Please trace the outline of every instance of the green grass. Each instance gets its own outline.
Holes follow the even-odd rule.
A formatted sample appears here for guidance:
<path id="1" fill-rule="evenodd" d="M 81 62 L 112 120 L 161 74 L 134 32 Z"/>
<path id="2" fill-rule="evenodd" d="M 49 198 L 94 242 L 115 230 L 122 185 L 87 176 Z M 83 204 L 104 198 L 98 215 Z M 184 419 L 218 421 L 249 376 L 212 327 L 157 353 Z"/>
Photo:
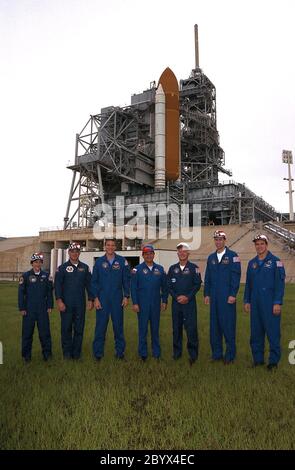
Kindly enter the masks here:
<path id="1" fill-rule="evenodd" d="M 252 361 L 249 346 L 249 317 L 241 312 L 241 293 L 238 304 L 237 340 L 238 354 L 236 363 L 232 366 L 210 363 L 208 309 L 201 303 L 201 294 L 198 294 L 200 350 L 199 360 L 193 367 L 189 366 L 186 350 L 181 360 L 175 363 L 171 358 L 172 346 L 171 315 L 170 309 L 162 315 L 161 326 L 162 362 L 158 363 L 151 358 L 144 365 L 137 357 L 137 323 L 135 314 L 128 309 L 125 316 L 125 328 L 127 343 L 126 362 L 117 362 L 114 358 L 113 334 L 110 323 L 106 345 L 105 357 L 99 364 L 92 361 L 91 350 L 95 320 L 95 311 L 87 313 L 87 318 L 83 349 L 83 357 L 80 362 L 63 362 L 60 345 L 60 318 L 56 310 L 52 313 L 51 320 L 54 360 L 50 363 L 44 363 L 41 359 L 39 339 L 35 330 L 32 364 L 23 365 L 20 354 L 21 318 L 16 309 L 17 284 L 1 282 L 0 287 L 0 337 L 4 351 L 4 364 L 0 366 L 1 407 L 0 414 L 0 448 L 5 449 L 227 449 L 295 449 L 295 397 L 294 390 L 295 367 L 288 363 L 288 342 L 295 338 L 294 286 L 287 285 L 282 322 L 282 359 L 278 370 L 270 373 L 265 368 L 251 369 Z"/>

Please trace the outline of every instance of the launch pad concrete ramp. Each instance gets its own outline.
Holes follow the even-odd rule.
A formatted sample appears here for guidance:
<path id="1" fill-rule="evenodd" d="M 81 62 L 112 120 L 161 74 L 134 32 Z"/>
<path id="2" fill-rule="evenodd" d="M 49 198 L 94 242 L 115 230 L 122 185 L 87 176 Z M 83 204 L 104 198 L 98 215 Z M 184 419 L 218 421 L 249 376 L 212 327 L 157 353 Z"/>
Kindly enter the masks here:
<path id="1" fill-rule="evenodd" d="M 265 233 L 269 239 L 269 250 L 283 261 L 287 274 L 286 282 L 290 282 L 295 283 L 295 254 L 291 252 L 287 245 L 277 237 L 265 230 L 258 224 L 243 224 L 243 225 L 209 226 L 201 227 L 200 241 L 200 245 L 198 249 L 192 250 L 190 259 L 198 264 L 201 270 L 203 279 L 205 273 L 206 261 L 209 254 L 216 250 L 213 239 L 213 234 L 216 229 L 223 229 L 227 235 L 227 246 L 234 251 L 240 256 L 242 267 L 242 282 L 245 282 L 246 273 L 248 261 L 256 255 L 254 245 L 252 241 L 255 234 L 260 233 Z M 175 250 L 177 245 L 182 239 L 170 239 L 166 240 L 158 239 L 153 241 L 155 248 L 166 250 Z M 193 233 L 196 238 L 199 236 L 198 232 L 199 228 L 194 228 Z"/>

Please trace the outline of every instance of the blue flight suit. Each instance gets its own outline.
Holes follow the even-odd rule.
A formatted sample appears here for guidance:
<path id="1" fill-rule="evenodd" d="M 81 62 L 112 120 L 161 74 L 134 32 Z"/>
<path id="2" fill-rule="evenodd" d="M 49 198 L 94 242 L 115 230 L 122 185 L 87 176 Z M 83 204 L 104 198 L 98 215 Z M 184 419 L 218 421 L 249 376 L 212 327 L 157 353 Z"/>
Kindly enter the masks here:
<path id="1" fill-rule="evenodd" d="M 173 333 L 173 354 L 174 360 L 182 356 L 182 344 L 183 326 L 185 327 L 187 338 L 187 347 L 190 358 L 194 361 L 198 358 L 198 342 L 197 319 L 196 293 L 199 291 L 202 281 L 198 266 L 192 262 L 188 261 L 183 270 L 180 267 L 180 263 L 175 264 L 170 267 L 168 273 L 168 282 L 169 292 L 172 297 L 172 311 Z M 188 297 L 189 302 L 186 304 L 181 304 L 177 301 L 177 297 L 180 295 L 184 295 Z"/>
<path id="2" fill-rule="evenodd" d="M 83 337 L 85 322 L 85 312 L 86 308 L 85 289 L 88 295 L 88 301 L 93 300 L 93 296 L 91 292 L 91 273 L 88 265 L 79 261 L 77 267 L 69 260 L 58 267 L 55 277 L 55 295 L 56 299 L 61 299 L 66 306 L 66 311 L 60 312 L 61 320 L 61 340 L 64 359 L 79 359 L 81 355 Z"/>
<path id="3" fill-rule="evenodd" d="M 52 348 L 49 317 L 47 310 L 53 308 L 53 284 L 47 272 L 41 270 L 38 276 L 32 269 L 22 274 L 19 282 L 18 297 L 18 306 L 20 311 L 26 310 L 27 314 L 23 316 L 22 327 L 22 357 L 27 360 L 31 360 L 31 356 L 34 328 L 37 321 L 39 336 L 42 349 L 42 353 L 45 360 L 52 356 Z"/>
<path id="4" fill-rule="evenodd" d="M 92 278 L 92 290 L 94 297 L 99 299 L 102 309 L 96 311 L 96 322 L 95 335 L 93 343 L 93 351 L 94 357 L 98 359 L 103 357 L 106 332 L 109 320 L 109 316 L 111 316 L 115 341 L 115 349 L 117 357 L 123 357 L 126 345 L 124 335 L 123 309 L 122 304 L 123 297 L 129 298 L 130 294 L 130 270 L 127 260 L 116 253 L 113 259 L 110 263 L 105 255 L 98 258 L 94 266 Z"/>
<path id="5" fill-rule="evenodd" d="M 144 261 L 134 268 L 131 273 L 131 295 L 133 304 L 138 304 L 140 309 L 138 316 L 139 339 L 138 346 L 138 355 L 145 359 L 148 355 L 147 344 L 148 325 L 150 321 L 152 349 L 152 353 L 155 358 L 159 358 L 161 354 L 159 335 L 159 330 L 161 303 L 167 303 L 168 295 L 168 291 L 167 276 L 162 266 L 158 264 L 154 263 L 151 270 Z"/>
<path id="6" fill-rule="evenodd" d="M 241 273 L 241 265 L 240 260 L 237 254 L 226 247 L 225 252 L 220 262 L 218 260 L 217 251 L 208 256 L 205 278 L 204 293 L 204 297 L 210 296 L 210 341 L 212 352 L 212 360 L 218 360 L 223 358 L 223 344 L 222 337 L 224 336 L 226 344 L 226 350 L 224 360 L 228 362 L 233 361 L 236 355 L 236 303 L 232 304 L 228 304 L 228 296 L 236 297 L 239 289 Z"/>
<path id="7" fill-rule="evenodd" d="M 254 363 L 264 363 L 264 351 L 265 333 L 270 343 L 269 364 L 277 364 L 281 358 L 280 337 L 280 329 L 281 315 L 273 315 L 273 304 L 283 304 L 283 300 L 285 284 L 285 270 L 281 261 L 268 250 L 267 256 L 263 260 L 259 260 L 258 256 L 249 261 L 247 271 L 246 283 L 244 295 L 244 302 L 251 305 L 250 323 L 251 331 L 251 335 L 250 342 Z"/>

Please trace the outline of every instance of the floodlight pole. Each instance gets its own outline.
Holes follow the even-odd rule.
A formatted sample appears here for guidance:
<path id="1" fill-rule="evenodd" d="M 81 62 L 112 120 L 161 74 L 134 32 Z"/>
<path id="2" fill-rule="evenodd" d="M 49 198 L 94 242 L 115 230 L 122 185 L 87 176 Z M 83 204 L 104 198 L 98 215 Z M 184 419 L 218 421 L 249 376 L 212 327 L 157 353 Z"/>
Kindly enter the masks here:
<path id="1" fill-rule="evenodd" d="M 292 188 L 292 182 L 293 180 L 291 174 L 291 165 L 293 162 L 293 158 L 292 151 L 284 150 L 283 149 L 282 158 L 283 163 L 287 163 L 288 165 L 288 178 L 283 179 L 288 181 L 289 189 L 286 193 L 289 194 L 289 215 L 290 221 L 294 221 L 293 199 L 293 194 L 294 190 Z"/>

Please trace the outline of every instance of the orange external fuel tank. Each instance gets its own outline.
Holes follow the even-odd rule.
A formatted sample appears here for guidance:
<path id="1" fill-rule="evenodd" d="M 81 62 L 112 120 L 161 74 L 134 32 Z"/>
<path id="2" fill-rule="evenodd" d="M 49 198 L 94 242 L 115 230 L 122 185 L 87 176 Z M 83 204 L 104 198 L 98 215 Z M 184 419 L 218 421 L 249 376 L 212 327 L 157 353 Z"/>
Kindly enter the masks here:
<path id="1" fill-rule="evenodd" d="M 166 68 L 159 79 L 159 86 L 161 83 L 165 96 L 165 109 L 166 107 L 165 126 L 166 133 L 165 140 L 165 157 L 166 179 L 169 181 L 174 181 L 178 179 L 179 175 L 179 166 L 180 140 L 179 117 L 179 91 L 178 82 L 173 72 L 170 68 Z"/>

